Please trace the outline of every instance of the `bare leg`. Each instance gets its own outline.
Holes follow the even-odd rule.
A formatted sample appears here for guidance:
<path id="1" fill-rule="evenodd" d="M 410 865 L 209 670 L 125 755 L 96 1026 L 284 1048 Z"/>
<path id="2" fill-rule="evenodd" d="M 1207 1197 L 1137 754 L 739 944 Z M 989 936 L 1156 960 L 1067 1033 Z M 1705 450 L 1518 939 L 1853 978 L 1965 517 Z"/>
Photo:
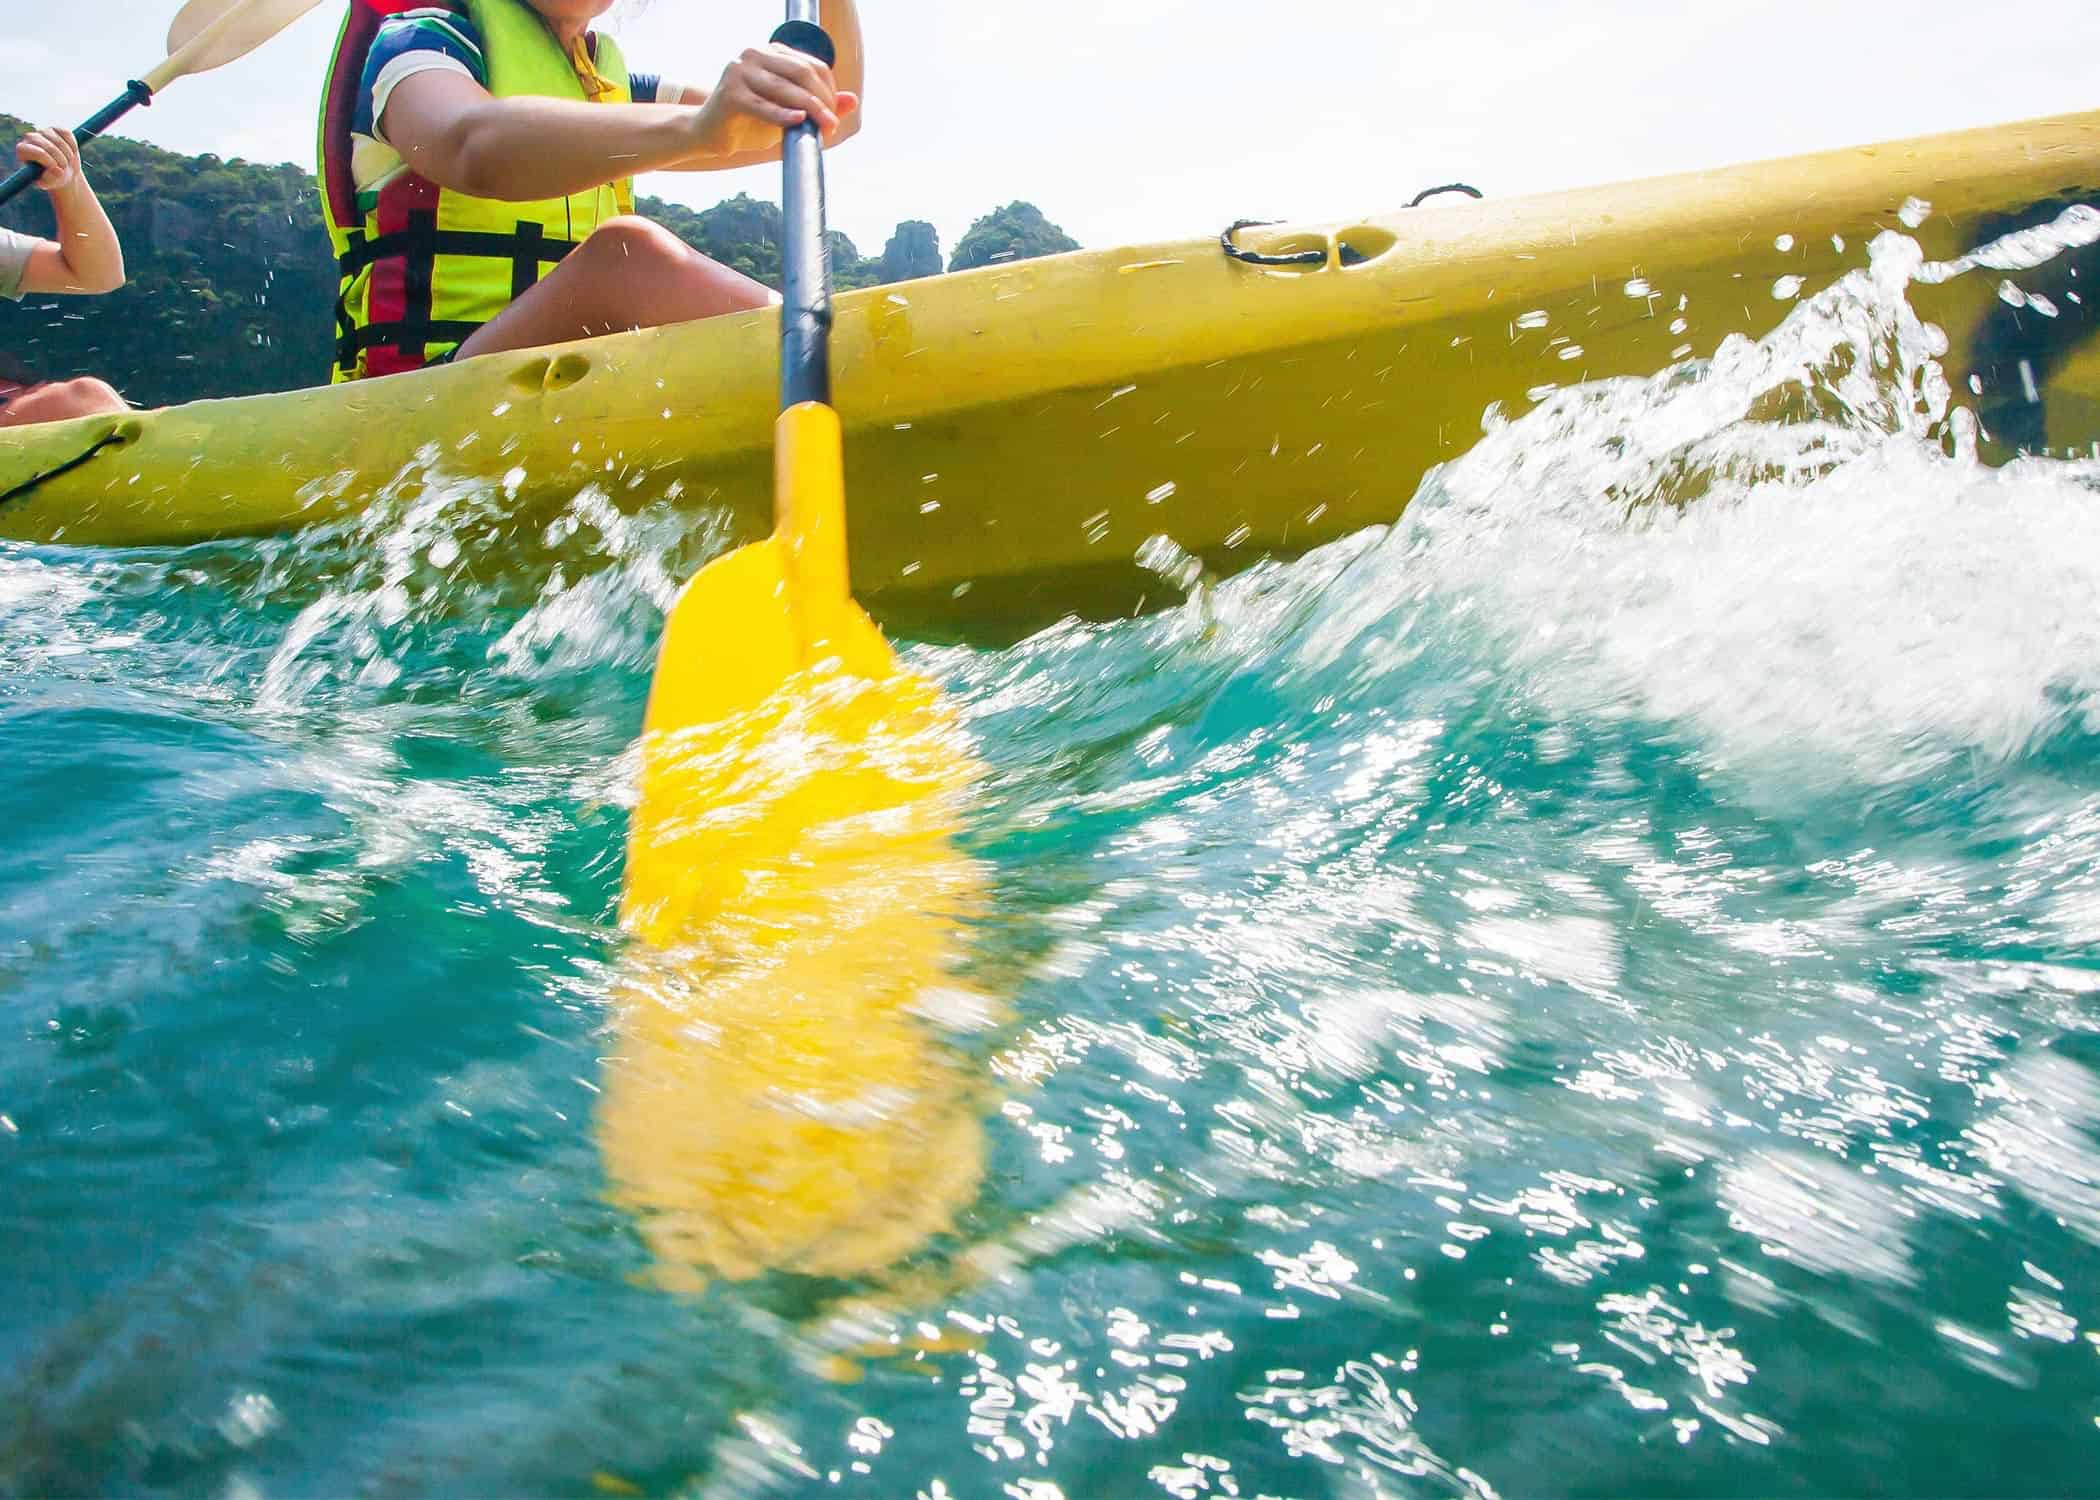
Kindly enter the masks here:
<path id="1" fill-rule="evenodd" d="M 776 299 L 767 287 L 693 251 L 673 234 L 645 218 L 623 216 L 606 222 L 539 283 L 463 343 L 456 357 L 462 359 L 644 327 L 654 327 L 765 307 Z"/>
<path id="2" fill-rule="evenodd" d="M 70 381 L 45 383 L 12 396 L 0 408 L 0 429 L 66 420 L 89 415 L 124 412 L 131 408 L 107 382 L 92 378 L 82 378 Z"/>

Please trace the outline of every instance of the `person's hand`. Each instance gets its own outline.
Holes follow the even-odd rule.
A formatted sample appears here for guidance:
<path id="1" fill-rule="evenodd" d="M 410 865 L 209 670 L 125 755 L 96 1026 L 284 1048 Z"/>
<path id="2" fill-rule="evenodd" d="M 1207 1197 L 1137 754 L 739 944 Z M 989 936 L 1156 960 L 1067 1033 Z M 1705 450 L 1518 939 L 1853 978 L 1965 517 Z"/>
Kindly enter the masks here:
<path id="1" fill-rule="evenodd" d="M 710 155 L 731 156 L 765 152 L 778 146 L 783 130 L 812 119 L 827 138 L 839 131 L 841 118 L 859 108 L 857 95 L 837 88 L 831 69 L 816 59 L 777 43 L 749 49 L 724 71 L 720 83 L 696 115 L 693 127 L 696 147 Z"/>
<path id="2" fill-rule="evenodd" d="M 19 143 L 16 154 L 20 163 L 39 166 L 43 169 L 36 185 L 47 192 L 56 193 L 66 190 L 82 180 L 80 151 L 72 131 L 57 127 L 43 127 L 33 131 Z"/>

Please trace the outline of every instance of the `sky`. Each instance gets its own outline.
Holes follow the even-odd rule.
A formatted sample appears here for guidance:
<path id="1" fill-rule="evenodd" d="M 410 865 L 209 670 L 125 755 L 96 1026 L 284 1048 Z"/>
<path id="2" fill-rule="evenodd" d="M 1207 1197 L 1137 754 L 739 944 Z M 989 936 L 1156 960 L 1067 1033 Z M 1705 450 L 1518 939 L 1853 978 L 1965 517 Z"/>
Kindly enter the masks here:
<path id="1" fill-rule="evenodd" d="M 1213 234 L 1234 218 L 1333 220 L 1398 208 L 1420 187 L 1461 178 L 1496 196 L 1601 183 L 2100 106 L 2100 6 L 2088 1 L 1831 0 L 1817 6 L 1754 0 L 1437 0 L 1349 0 L 1319 9 L 1277 0 L 864 0 L 869 57 L 865 130 L 831 159 L 831 223 L 876 254 L 900 218 L 931 219 L 949 250 L 975 218 L 1017 197 L 1031 201 L 1090 247 Z M 174 150 L 311 165 L 314 106 L 342 0 L 330 0 L 253 58 L 177 85 L 120 129 Z M 163 55 L 158 39 L 178 0 L 9 0 L 0 39 L 0 109 L 49 122 L 76 123 Z M 769 34 L 782 7 L 757 0 L 621 0 L 607 21 L 637 68 L 710 85 L 736 50 Z M 652 176 L 642 190 L 703 207 L 739 191 L 778 200 L 778 169 Z"/>

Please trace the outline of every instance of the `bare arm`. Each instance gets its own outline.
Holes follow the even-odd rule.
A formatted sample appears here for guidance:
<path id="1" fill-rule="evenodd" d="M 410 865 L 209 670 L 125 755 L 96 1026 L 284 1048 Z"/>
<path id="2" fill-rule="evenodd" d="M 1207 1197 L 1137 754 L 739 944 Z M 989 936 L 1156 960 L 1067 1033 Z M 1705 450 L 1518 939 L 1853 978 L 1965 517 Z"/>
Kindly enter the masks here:
<path id="1" fill-rule="evenodd" d="M 857 106 L 857 96 L 839 91 L 829 68 L 797 52 L 769 46 L 750 49 L 726 70 L 718 87 L 691 104 L 694 90 L 683 90 L 679 104 L 610 105 L 532 97 L 493 98 L 478 82 L 445 69 L 416 73 L 394 87 L 379 125 L 383 135 L 416 173 L 443 187 L 483 198 L 517 202 L 564 196 L 653 169 L 718 169 L 778 158 L 783 129 L 812 117 L 836 141 Z M 849 21 L 854 65 L 859 68 L 859 26 L 850 0 L 829 0 Z"/>
<path id="2" fill-rule="evenodd" d="M 121 245 L 101 203 L 85 179 L 73 133 L 56 127 L 36 130 L 18 146 L 18 159 L 44 168 L 37 184 L 50 194 L 56 221 L 56 240 L 39 242 L 24 269 L 22 291 L 40 294 L 97 294 L 115 291 L 125 283 L 126 275 Z"/>
<path id="3" fill-rule="evenodd" d="M 458 73 L 435 70 L 411 75 L 392 91 L 381 124 L 382 133 L 414 171 L 440 186 L 481 198 L 521 202 L 565 196 L 683 159 L 694 150 L 693 129 L 700 111 L 678 105 L 606 105 L 536 97 L 494 98 L 480 84 Z"/>

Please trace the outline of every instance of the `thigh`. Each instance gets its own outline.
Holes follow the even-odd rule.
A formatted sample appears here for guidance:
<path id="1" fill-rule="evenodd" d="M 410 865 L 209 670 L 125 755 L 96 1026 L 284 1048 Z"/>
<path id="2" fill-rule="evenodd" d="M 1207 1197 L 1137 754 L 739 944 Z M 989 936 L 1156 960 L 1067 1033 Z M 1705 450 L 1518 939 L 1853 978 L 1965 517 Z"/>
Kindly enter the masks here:
<path id="1" fill-rule="evenodd" d="M 658 225 L 640 218 L 621 218 L 604 225 L 548 275 L 460 346 L 458 359 L 697 319 L 767 306 L 776 299 L 766 286 L 699 254 Z"/>

